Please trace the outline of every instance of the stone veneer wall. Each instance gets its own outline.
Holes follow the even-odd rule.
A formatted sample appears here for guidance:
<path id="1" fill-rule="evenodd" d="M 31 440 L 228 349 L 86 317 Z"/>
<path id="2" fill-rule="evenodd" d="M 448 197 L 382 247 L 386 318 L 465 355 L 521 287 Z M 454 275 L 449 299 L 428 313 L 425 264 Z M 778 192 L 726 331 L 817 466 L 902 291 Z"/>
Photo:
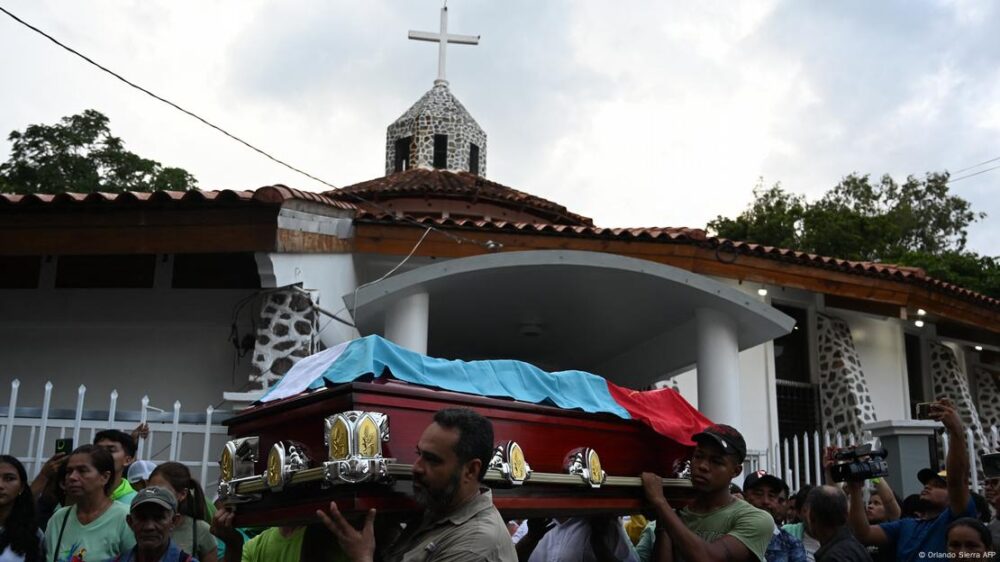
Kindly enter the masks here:
<path id="1" fill-rule="evenodd" d="M 979 413 L 981 423 L 985 434 L 987 429 L 993 426 L 1000 426 L 1000 385 L 997 381 L 992 372 L 982 367 L 976 367 L 973 372 L 977 382 Z"/>
<path id="2" fill-rule="evenodd" d="M 817 321 L 821 407 L 824 431 L 834 435 L 838 433 L 855 436 L 862 435 L 862 425 L 877 420 L 867 384 L 848 324 L 841 319 L 823 314 L 817 314 Z"/>
<path id="3" fill-rule="evenodd" d="M 967 378 L 959 366 L 958 361 L 952 349 L 941 343 L 933 342 L 930 346 L 930 366 L 935 397 L 947 396 L 957 407 L 958 413 L 965 427 L 973 430 L 974 451 L 980 452 L 985 450 L 986 441 L 979 414 L 972 400 Z M 981 471 L 978 453 L 971 461 Z"/>
<path id="4" fill-rule="evenodd" d="M 447 164 L 446 168 L 450 170 L 469 171 L 470 144 L 476 144 L 479 149 L 479 175 L 486 177 L 486 135 L 462 104 L 452 95 L 445 82 L 436 82 L 433 88 L 429 91 L 387 129 L 386 154 L 386 176 L 394 172 L 396 141 L 409 136 L 414 137 L 410 147 L 409 167 L 433 168 L 434 134 L 444 134 L 448 136 Z"/>
<path id="5" fill-rule="evenodd" d="M 285 288 L 268 294 L 259 318 L 254 354 L 251 364 L 250 381 L 260 384 L 261 388 L 267 388 L 284 375 L 299 360 L 316 352 L 314 335 L 318 332 L 318 319 L 311 297 L 293 288 Z"/>

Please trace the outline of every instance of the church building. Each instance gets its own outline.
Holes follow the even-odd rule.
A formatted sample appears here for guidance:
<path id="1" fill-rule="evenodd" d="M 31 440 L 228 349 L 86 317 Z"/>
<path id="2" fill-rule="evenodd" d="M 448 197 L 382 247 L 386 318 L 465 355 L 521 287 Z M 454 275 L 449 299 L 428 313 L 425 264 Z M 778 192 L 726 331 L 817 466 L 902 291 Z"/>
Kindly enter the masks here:
<path id="1" fill-rule="evenodd" d="M 671 385 L 712 420 L 740 427 L 760 465 L 774 467 L 783 440 L 822 434 L 860 436 L 871 422 L 912 419 L 915 404 L 946 394 L 956 402 L 981 451 L 995 446 L 1000 419 L 1000 301 L 927 276 L 923 270 L 887 264 L 851 261 L 719 238 L 699 228 L 668 226 L 656 228 L 606 227 L 557 203 L 488 178 L 488 135 L 456 96 L 444 74 L 448 43 L 475 44 L 477 37 L 449 34 L 445 8 L 440 33 L 410 32 L 413 39 L 439 42 L 439 73 L 431 88 L 386 129 L 384 175 L 322 194 L 276 185 L 245 191 L 0 195 L 0 405 L 6 405 L 11 381 L 18 378 L 16 417 L 28 416 L 46 400 L 45 383 L 52 382 L 51 408 L 69 416 L 76 403 L 78 385 L 87 385 L 88 410 L 103 409 L 114 389 L 119 410 L 137 410 L 143 396 L 166 413 L 177 400 L 189 411 L 239 409 L 257 398 L 303 357 L 359 336 L 377 334 L 426 355 L 458 359 L 520 359 L 550 371 L 581 369 L 634 389 Z M 817 441 L 801 443 L 806 472 L 815 472 Z M 0 426 L 15 413 L 0 407 Z"/>

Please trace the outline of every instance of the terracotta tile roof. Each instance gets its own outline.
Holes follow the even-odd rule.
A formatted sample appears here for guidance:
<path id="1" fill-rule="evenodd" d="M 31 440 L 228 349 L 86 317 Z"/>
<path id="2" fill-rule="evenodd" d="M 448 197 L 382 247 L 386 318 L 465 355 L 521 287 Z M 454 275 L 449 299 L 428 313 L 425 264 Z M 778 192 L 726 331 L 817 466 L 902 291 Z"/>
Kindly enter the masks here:
<path id="1" fill-rule="evenodd" d="M 116 205 L 176 203 L 247 202 L 279 205 L 286 200 L 299 200 L 315 202 L 346 210 L 354 210 L 358 208 L 353 204 L 328 197 L 322 194 L 298 190 L 281 185 L 262 187 L 258 189 L 241 191 L 227 190 L 205 191 L 201 190 L 109 193 L 98 192 L 88 193 L 34 194 L 22 195 L 18 194 L 0 193 L 0 210 L 11 207 L 26 208 L 43 206 L 52 207 L 71 205 L 97 205 L 112 204 Z"/>
<path id="2" fill-rule="evenodd" d="M 538 216 L 541 220 L 561 224 L 585 226 L 593 226 L 593 219 L 568 211 L 563 205 L 500 184 L 467 172 L 415 168 L 323 193 L 342 201 L 356 202 L 355 196 L 360 196 L 376 203 L 380 200 L 403 197 L 424 197 L 457 198 L 473 202 L 480 201 L 503 205 L 510 208 L 524 210 Z M 358 204 L 371 212 L 381 212 L 375 205 Z"/>
<path id="3" fill-rule="evenodd" d="M 625 241 L 639 241 L 685 243 L 714 249 L 723 257 L 727 252 L 736 255 L 747 255 L 846 273 L 889 279 L 919 285 L 937 291 L 951 294 L 973 302 L 995 308 L 1000 308 L 1000 300 L 945 281 L 928 276 L 922 268 L 873 262 L 847 260 L 813 254 L 784 248 L 780 248 L 710 236 L 702 229 L 678 227 L 622 228 L 604 228 L 592 226 L 577 226 L 514 222 L 479 219 L 458 219 L 435 217 L 407 217 L 407 221 L 414 221 L 430 226 L 468 230 L 609 239 Z M 359 212 L 356 221 L 374 223 L 398 223 L 401 219 L 394 215 Z"/>

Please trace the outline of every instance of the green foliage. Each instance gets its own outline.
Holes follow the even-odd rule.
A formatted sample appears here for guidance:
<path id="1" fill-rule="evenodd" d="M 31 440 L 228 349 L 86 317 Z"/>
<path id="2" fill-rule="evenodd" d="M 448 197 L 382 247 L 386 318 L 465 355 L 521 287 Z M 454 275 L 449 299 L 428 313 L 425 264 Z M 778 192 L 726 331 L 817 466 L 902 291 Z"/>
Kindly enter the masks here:
<path id="1" fill-rule="evenodd" d="M 108 118 L 96 110 L 86 110 L 81 114 L 65 117 L 56 125 L 29 125 L 24 132 L 14 131 L 7 138 L 13 143 L 9 160 L 0 165 L 0 191 L 26 193 L 153 191 L 163 189 L 187 191 L 196 187 L 196 179 L 183 169 L 162 166 L 159 162 L 141 157 L 125 149 L 122 139 L 111 135 Z"/>
<path id="2" fill-rule="evenodd" d="M 850 175 L 816 201 L 808 204 L 802 196 L 786 192 L 777 184 L 767 190 L 759 183 L 754 190 L 754 201 L 736 218 L 719 217 L 708 223 L 707 228 L 722 237 L 793 249 L 845 259 L 882 262 L 921 267 L 931 276 L 1000 298 L 1000 260 L 965 250 L 968 226 L 985 217 L 984 213 L 974 213 L 969 202 L 949 192 L 947 173 L 928 173 L 923 179 L 911 175 L 901 185 L 886 174 L 874 183 L 868 175 Z"/>
<path id="3" fill-rule="evenodd" d="M 804 197 L 784 192 L 779 183 L 768 189 L 764 189 L 762 179 L 754 189 L 754 200 L 746 211 L 734 220 L 720 216 L 708 223 L 708 228 L 718 233 L 718 236 L 735 240 L 751 241 L 767 245 L 781 247 L 794 247 L 798 245 L 799 233 L 805 208 Z"/>

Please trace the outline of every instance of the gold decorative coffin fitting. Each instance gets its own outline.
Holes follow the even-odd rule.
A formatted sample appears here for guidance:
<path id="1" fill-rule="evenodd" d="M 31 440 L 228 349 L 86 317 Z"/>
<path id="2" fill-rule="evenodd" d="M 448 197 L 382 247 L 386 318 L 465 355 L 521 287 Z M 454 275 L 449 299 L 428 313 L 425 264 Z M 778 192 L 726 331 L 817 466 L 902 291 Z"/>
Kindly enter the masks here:
<path id="1" fill-rule="evenodd" d="M 328 484 L 353 483 L 387 480 L 389 476 L 386 466 L 387 459 L 383 457 L 382 442 L 389 442 L 389 417 L 383 413 L 352 410 L 335 414 L 325 419 L 325 441 L 328 451 L 328 462 L 324 463 L 325 470 L 324 479 Z"/>
<path id="2" fill-rule="evenodd" d="M 519 486 L 529 479 L 532 471 L 526 460 L 520 445 L 513 441 L 504 441 L 497 445 L 492 458 L 489 464 L 489 469 L 494 469 L 499 470 L 503 477 L 512 485 Z"/>
<path id="3" fill-rule="evenodd" d="M 266 472 L 263 476 L 266 487 L 273 491 L 281 491 L 295 472 L 309 468 L 310 460 L 304 445 L 293 441 L 279 441 L 272 446 L 267 459 Z"/>
<path id="4" fill-rule="evenodd" d="M 600 488 L 604 483 L 607 477 L 601 466 L 601 462 L 598 453 L 593 449 L 585 447 L 580 447 L 569 452 L 564 460 L 564 467 L 567 473 L 579 476 L 588 484 L 593 488 Z"/>

